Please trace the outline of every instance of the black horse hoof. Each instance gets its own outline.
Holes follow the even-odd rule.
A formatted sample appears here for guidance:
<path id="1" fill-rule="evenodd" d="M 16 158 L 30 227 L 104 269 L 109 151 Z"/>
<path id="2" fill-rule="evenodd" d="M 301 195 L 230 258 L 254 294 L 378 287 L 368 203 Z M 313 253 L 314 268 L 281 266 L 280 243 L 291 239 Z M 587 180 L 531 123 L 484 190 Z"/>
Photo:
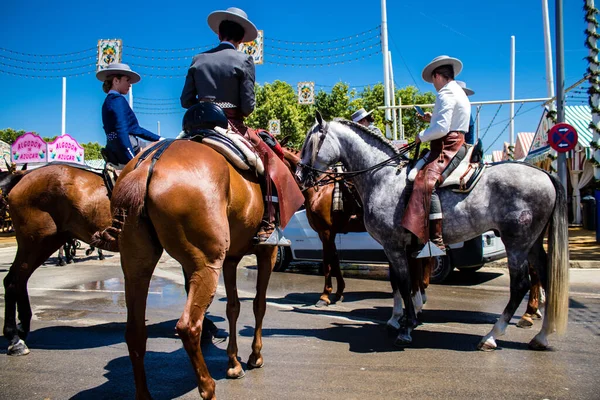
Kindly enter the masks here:
<path id="1" fill-rule="evenodd" d="M 11 344 L 8 348 L 7 355 L 12 356 L 22 356 L 26 355 L 30 353 L 30 351 L 23 340 L 19 339 L 15 344 Z"/>
<path id="2" fill-rule="evenodd" d="M 58 266 L 65 266 L 66 264 L 66 262 L 62 259 L 60 259 L 58 263 Z"/>
<path id="3" fill-rule="evenodd" d="M 394 345 L 400 347 L 404 347 L 409 345 L 412 343 L 412 339 L 410 335 L 411 334 L 403 333 L 399 333 L 394 343 Z"/>
<path id="4" fill-rule="evenodd" d="M 104 260 L 105 258 L 105 256 L 101 254 L 100 254 L 98 258 L 100 259 L 98 260 Z"/>

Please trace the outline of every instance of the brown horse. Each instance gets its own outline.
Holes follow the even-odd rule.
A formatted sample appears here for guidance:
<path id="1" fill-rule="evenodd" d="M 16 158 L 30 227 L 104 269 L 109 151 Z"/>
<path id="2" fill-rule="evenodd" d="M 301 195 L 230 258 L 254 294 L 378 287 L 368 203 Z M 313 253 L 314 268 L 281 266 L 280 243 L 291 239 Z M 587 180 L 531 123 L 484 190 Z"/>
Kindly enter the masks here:
<path id="1" fill-rule="evenodd" d="M 323 246 L 323 271 L 325 279 L 324 289 L 316 306 L 325 306 L 331 304 L 330 296 L 333 290 L 332 281 L 332 276 L 336 278 L 337 286 L 334 302 L 342 300 L 345 287 L 345 283 L 341 272 L 339 259 L 335 243 L 337 233 L 360 232 L 366 232 L 362 217 L 357 215 L 360 211 L 360 199 L 352 194 L 345 185 L 341 185 L 343 205 L 342 210 L 333 212 L 333 201 L 334 183 L 325 185 L 313 187 L 303 190 L 307 218 L 310 225 L 318 234 Z M 299 161 L 298 152 L 288 148 L 284 148 L 284 159 L 290 170 L 294 175 Z"/>
<path id="2" fill-rule="evenodd" d="M 4 280 L 5 296 L 5 308 L 4 335 L 10 342 L 8 355 L 24 355 L 30 353 L 24 341 L 30 330 L 32 313 L 27 290 L 27 282 L 34 271 L 51 255 L 68 240 L 73 238 L 89 242 L 93 233 L 111 223 L 110 204 L 106 188 L 101 176 L 93 172 L 64 164 L 52 164 L 34 170 L 3 176 L 0 180 L 0 185 L 4 193 L 8 193 L 8 203 L 18 246 L 16 256 Z M 20 324 L 17 325 L 17 309 Z"/>
<path id="3" fill-rule="evenodd" d="M 186 275 L 190 277 L 190 288 L 184 311 L 176 326 L 177 330 L 194 368 L 201 398 L 215 399 L 215 383 L 209 373 L 200 348 L 200 337 L 205 313 L 215 294 L 220 273 L 223 269 L 227 300 L 227 311 L 230 333 L 227 351 L 229 360 L 227 378 L 240 378 L 245 374 L 237 357 L 236 322 L 241 309 L 236 286 L 236 267 L 243 256 L 254 251 L 258 260 L 257 294 L 254 300 L 255 330 L 252 351 L 247 364 L 249 369 L 263 366 L 262 347 L 262 323 L 266 308 L 266 290 L 276 257 L 276 246 L 254 246 L 253 238 L 258 230 L 263 212 L 263 197 L 258 179 L 253 171 L 238 171 L 220 154 L 203 144 L 187 141 L 175 141 L 162 155 L 153 168 L 153 173 L 149 179 L 150 160 L 143 161 L 135 168 L 137 158 L 127 165 L 118 180 L 112 198 L 112 206 L 115 217 L 112 227 L 98 234 L 94 243 L 117 244 L 121 250 L 121 261 L 125 279 L 127 315 L 126 339 L 134 373 L 137 399 L 149 399 L 150 395 L 147 386 L 144 362 L 147 338 L 145 322 L 146 302 L 150 280 L 163 249 L 181 263 Z"/>

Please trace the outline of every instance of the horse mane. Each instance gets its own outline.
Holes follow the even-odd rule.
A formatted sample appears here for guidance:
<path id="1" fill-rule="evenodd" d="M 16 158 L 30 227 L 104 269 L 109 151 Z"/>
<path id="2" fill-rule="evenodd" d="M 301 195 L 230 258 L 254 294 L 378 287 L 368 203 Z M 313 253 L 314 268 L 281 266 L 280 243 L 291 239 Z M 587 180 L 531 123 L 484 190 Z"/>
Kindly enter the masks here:
<path id="1" fill-rule="evenodd" d="M 352 121 L 342 118 L 335 118 L 334 121 L 366 133 L 388 147 L 390 149 L 396 154 L 400 154 L 398 148 L 389 140 L 374 130 Z"/>

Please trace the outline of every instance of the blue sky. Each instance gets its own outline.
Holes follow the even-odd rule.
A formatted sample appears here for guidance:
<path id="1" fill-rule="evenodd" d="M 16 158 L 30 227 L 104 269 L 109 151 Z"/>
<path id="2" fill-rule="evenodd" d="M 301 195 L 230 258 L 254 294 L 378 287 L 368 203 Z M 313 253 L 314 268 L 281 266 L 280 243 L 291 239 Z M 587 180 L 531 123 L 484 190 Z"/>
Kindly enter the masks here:
<path id="1" fill-rule="evenodd" d="M 314 1 L 290 2 L 245 0 L 200 2 L 124 1 L 116 3 L 69 1 L 23 1 L 5 0 L 0 17 L 0 48 L 19 52 L 44 55 L 69 53 L 94 48 L 100 38 L 121 38 L 124 45 L 123 61 L 130 64 L 188 66 L 194 51 L 168 53 L 139 51 L 131 48 L 177 49 L 216 44 L 216 37 L 206 24 L 206 17 L 212 11 L 234 6 L 244 9 L 258 28 L 264 30 L 267 43 L 272 39 L 292 41 L 322 41 L 345 37 L 374 28 L 381 23 L 380 1 Z M 471 101 L 507 99 L 509 95 L 509 65 L 510 35 L 516 36 L 516 98 L 546 97 L 541 1 L 508 0 L 500 2 L 465 0 L 454 2 L 431 0 L 424 2 L 393 0 L 387 4 L 390 44 L 394 65 L 395 80 L 399 86 L 416 85 L 422 90 L 434 90 L 420 78 L 421 69 L 436 55 L 447 54 L 460 58 L 466 66 L 460 77 L 476 92 Z M 5 93 L 0 99 L 0 130 L 7 127 L 36 131 L 45 137 L 60 134 L 62 79 L 26 79 L 0 72 L 0 85 Z M 134 86 L 134 99 L 139 98 L 138 118 L 142 126 L 155 132 L 160 119 L 162 136 L 173 137 L 180 131 L 182 113 L 177 110 L 177 100 L 184 82 L 185 68 L 168 72 L 139 67 L 143 80 Z M 262 83 L 279 79 L 294 84 L 299 81 L 314 81 L 319 85 L 332 85 L 342 80 L 355 87 L 383 81 L 382 55 L 378 54 L 356 62 L 337 66 L 313 68 L 286 67 L 269 64 L 257 66 L 257 82 Z M 67 79 L 67 132 L 82 142 L 94 141 L 105 142 L 101 119 L 101 107 L 105 96 L 94 73 Z M 578 80 L 585 74 L 587 50 L 584 45 L 583 1 L 564 0 L 566 87 Z M 6 64 L 29 68 L 9 71 L 25 74 L 61 75 L 61 72 L 35 72 L 33 68 L 59 69 L 92 63 L 96 60 L 84 60 L 74 64 L 42 64 L 47 60 L 54 62 L 74 58 L 43 58 L 20 55 L 0 50 L 0 70 L 7 70 Z M 515 118 L 515 131 L 535 131 L 541 114 L 541 106 Z M 484 132 L 496 111 L 496 106 L 485 106 L 481 113 L 481 128 Z M 485 149 L 505 128 L 506 122 L 491 127 L 484 140 Z M 169 115 L 142 114 L 142 107 L 151 112 L 156 107 L 148 103 L 163 104 Z M 183 60 L 165 61 L 139 58 L 140 55 L 161 57 L 174 56 Z M 508 106 L 503 106 L 495 122 L 508 119 Z M 508 128 L 492 148 L 499 149 L 508 138 Z M 175 79 L 155 78 L 148 74 L 181 74 Z M 554 2 L 550 1 L 550 17 L 554 44 Z M 66 72 L 94 72 L 92 67 L 71 69 Z M 536 105 L 525 104 L 521 111 L 529 110 Z M 571 104 L 583 104 L 581 99 L 573 99 Z M 26 63 L 14 61 L 8 58 L 30 61 Z M 266 61 L 270 59 L 267 47 Z"/>

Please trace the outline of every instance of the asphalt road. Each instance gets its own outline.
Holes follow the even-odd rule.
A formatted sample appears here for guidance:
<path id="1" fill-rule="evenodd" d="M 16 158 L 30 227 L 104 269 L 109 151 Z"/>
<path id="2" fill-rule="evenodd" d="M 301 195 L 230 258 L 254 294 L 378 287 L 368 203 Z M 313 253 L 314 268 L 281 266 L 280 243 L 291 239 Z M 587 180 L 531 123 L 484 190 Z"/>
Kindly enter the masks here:
<path id="1" fill-rule="evenodd" d="M 250 371 L 241 380 L 226 380 L 225 373 L 227 364 L 226 341 L 202 349 L 216 383 L 218 399 L 398 399 L 596 399 L 600 398 L 600 270 L 571 270 L 571 307 L 568 334 L 564 337 L 551 336 L 552 351 L 540 352 L 528 351 L 527 344 L 539 329 L 540 321 L 532 330 L 515 328 L 516 317 L 498 343 L 499 349 L 489 354 L 475 350 L 479 339 L 489 331 L 508 300 L 508 278 L 506 270 L 485 268 L 471 277 L 455 272 L 447 284 L 430 287 L 421 326 L 413 333 L 413 346 L 404 349 L 396 348 L 384 324 L 391 314 L 392 301 L 389 283 L 385 281 L 348 278 L 344 302 L 318 309 L 314 307 L 323 283 L 313 269 L 273 274 L 268 294 L 269 303 L 264 325 L 264 368 Z M 29 288 L 34 315 L 31 333 L 27 341 L 32 353 L 23 357 L 6 356 L 7 341 L 0 338 L 0 399 L 134 399 L 133 377 L 124 337 L 126 315 L 122 277 L 118 255 L 111 255 L 104 262 L 92 257 L 80 257 L 77 263 L 62 267 L 47 265 L 40 267 L 31 278 Z M 173 328 L 183 309 L 185 295 L 180 267 L 165 254 L 156 270 L 148 299 L 147 321 L 149 337 L 146 365 L 150 390 L 155 399 L 199 399 L 191 364 Z M 248 256 L 238 271 L 238 286 L 243 305 L 238 327 L 240 355 L 244 366 L 250 353 L 253 330 L 252 302 L 255 282 L 254 258 Z M 219 328 L 226 330 L 224 287 L 220 285 L 209 314 Z M 15 247 L 0 248 L 0 279 L 5 276 L 14 256 Z M 369 275 L 368 269 L 360 268 L 346 273 L 360 277 Z M 3 317 L 4 304 L 1 300 L 0 306 Z"/>

